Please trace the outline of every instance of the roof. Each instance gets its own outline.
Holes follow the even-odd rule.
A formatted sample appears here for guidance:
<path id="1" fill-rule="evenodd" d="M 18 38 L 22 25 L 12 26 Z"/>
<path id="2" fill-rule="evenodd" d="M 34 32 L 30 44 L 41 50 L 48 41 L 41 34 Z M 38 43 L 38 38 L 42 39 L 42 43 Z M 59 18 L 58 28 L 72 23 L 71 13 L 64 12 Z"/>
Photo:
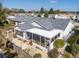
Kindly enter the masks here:
<path id="1" fill-rule="evenodd" d="M 59 34 L 60 32 L 60 30 L 58 30 L 46 31 L 41 29 L 33 28 L 25 31 L 29 32 L 40 35 L 44 37 L 50 38 L 55 37 L 55 35 Z"/>
<path id="2" fill-rule="evenodd" d="M 56 29 L 65 30 L 65 29 L 69 23 L 70 20 L 66 19 L 60 19 L 46 18 L 37 17 L 23 16 L 14 16 L 16 17 L 10 20 L 14 20 L 13 21 L 26 22 L 24 24 L 20 24 L 18 25 L 21 29 L 25 31 L 26 30 L 33 28 L 40 28 L 41 29 L 51 31 L 49 30 Z M 40 26 L 42 27 L 34 26 L 32 24 L 34 22 L 36 23 Z"/>

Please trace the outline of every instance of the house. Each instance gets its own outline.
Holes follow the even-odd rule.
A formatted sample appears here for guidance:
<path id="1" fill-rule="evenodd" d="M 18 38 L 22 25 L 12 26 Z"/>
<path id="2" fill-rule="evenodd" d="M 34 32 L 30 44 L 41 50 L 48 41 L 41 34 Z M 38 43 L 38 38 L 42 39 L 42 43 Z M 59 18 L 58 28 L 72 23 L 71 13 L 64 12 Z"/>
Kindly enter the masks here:
<path id="1" fill-rule="evenodd" d="M 56 13 L 55 18 L 60 19 L 69 19 L 69 17 L 67 15 L 63 14 L 57 14 Z"/>
<path id="2" fill-rule="evenodd" d="M 55 18 L 55 14 L 48 14 L 48 18 Z"/>
<path id="3" fill-rule="evenodd" d="M 37 44 L 38 47 L 43 50 L 51 50 L 53 48 L 53 44 L 56 39 L 58 38 L 66 40 L 68 39 L 66 37 L 70 34 L 71 34 L 73 30 L 72 30 L 74 26 L 73 26 L 72 22 L 68 19 L 60 19 L 46 18 L 37 17 L 23 16 L 13 16 L 15 17 L 9 16 L 8 18 L 13 21 L 15 21 L 16 25 L 16 27 L 14 29 L 15 33 L 16 31 L 16 35 L 19 39 L 20 38 L 24 40 L 29 40 L 36 44 Z"/>

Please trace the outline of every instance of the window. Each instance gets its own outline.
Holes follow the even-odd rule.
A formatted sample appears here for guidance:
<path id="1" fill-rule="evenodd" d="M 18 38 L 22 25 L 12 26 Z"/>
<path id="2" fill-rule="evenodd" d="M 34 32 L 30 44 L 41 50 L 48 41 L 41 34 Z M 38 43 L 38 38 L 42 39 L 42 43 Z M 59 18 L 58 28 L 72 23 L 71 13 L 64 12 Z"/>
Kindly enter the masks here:
<path id="1" fill-rule="evenodd" d="M 54 40 L 54 38 L 52 38 L 51 42 L 55 41 Z"/>
<path id="2" fill-rule="evenodd" d="M 60 32 L 58 35 L 59 38 L 60 34 Z"/>
<path id="3" fill-rule="evenodd" d="M 40 36 L 36 34 L 33 34 L 33 39 L 35 43 L 40 44 Z"/>
<path id="4" fill-rule="evenodd" d="M 21 36 L 22 38 L 23 36 L 23 32 L 21 31 L 16 30 L 16 34 Z"/>
<path id="5" fill-rule="evenodd" d="M 32 39 L 32 33 L 27 32 L 27 37 L 28 35 L 29 39 Z"/>
<path id="6" fill-rule="evenodd" d="M 46 48 L 50 47 L 49 46 L 49 43 L 50 39 L 48 38 L 46 38 Z"/>
<path id="7" fill-rule="evenodd" d="M 44 46 L 45 46 L 45 38 L 41 36 L 41 45 Z"/>
<path id="8" fill-rule="evenodd" d="M 52 38 L 51 42 L 53 42 L 55 38 L 56 40 L 60 35 L 60 33 L 58 34 L 53 38 Z"/>

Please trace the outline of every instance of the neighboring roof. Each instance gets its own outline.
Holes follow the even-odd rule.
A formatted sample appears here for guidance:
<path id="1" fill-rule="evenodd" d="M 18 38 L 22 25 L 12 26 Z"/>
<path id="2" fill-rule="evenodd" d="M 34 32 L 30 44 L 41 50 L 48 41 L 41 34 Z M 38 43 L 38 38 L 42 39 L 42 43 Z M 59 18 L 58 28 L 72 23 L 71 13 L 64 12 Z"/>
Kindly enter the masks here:
<path id="1" fill-rule="evenodd" d="M 11 19 L 16 17 L 13 16 L 9 16 L 6 18 L 11 18 Z"/>
<path id="2" fill-rule="evenodd" d="M 60 32 L 60 30 L 58 30 L 46 31 L 41 29 L 33 28 L 25 31 L 29 32 L 40 35 L 44 37 L 50 38 L 55 37 L 55 35 L 59 34 Z"/>
<path id="3" fill-rule="evenodd" d="M 21 22 L 25 22 L 26 23 L 22 24 L 17 25 L 23 30 L 27 30 L 33 28 L 38 28 L 50 31 L 50 30 L 55 29 L 65 30 L 65 29 L 69 23 L 70 20 L 66 19 L 60 19 L 46 18 L 36 17 L 22 16 L 15 16 L 15 18 L 14 19 L 10 19 L 12 20 Z M 37 27 L 32 25 L 33 21 L 34 22 L 36 23 L 40 26 L 42 27 Z"/>

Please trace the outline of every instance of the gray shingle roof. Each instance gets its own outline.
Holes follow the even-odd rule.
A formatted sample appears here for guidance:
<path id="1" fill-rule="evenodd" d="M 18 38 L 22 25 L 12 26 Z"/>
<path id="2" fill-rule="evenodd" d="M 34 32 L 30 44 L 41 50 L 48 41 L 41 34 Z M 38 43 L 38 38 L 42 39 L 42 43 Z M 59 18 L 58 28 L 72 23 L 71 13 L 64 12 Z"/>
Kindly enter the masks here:
<path id="1" fill-rule="evenodd" d="M 53 20 L 52 18 L 51 22 L 55 29 L 58 29 L 65 30 L 65 29 L 69 23 L 70 20 L 68 19 L 63 19 L 65 20 L 61 19 L 57 19 Z"/>
<path id="2" fill-rule="evenodd" d="M 11 19 L 15 21 L 25 22 L 26 23 L 22 24 L 17 25 L 23 30 L 25 30 L 33 28 L 40 28 L 40 27 L 39 27 L 34 26 L 30 23 L 35 22 L 39 25 L 41 26 L 41 27 L 41 29 L 48 30 L 56 29 L 65 30 L 65 29 L 67 26 L 70 20 L 66 19 L 59 19 L 47 18 L 35 17 L 21 16 L 16 16 L 16 18 L 15 19 Z"/>

